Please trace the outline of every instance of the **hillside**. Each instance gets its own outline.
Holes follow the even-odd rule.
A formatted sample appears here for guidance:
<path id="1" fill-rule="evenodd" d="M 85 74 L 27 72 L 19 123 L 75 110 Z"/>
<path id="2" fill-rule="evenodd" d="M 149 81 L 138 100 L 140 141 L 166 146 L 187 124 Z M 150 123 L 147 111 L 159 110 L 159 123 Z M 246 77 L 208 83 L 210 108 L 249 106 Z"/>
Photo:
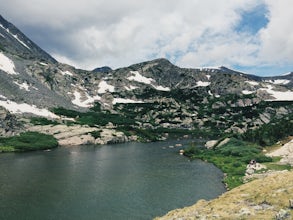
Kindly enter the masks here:
<path id="1" fill-rule="evenodd" d="M 216 199 L 210 201 L 200 200 L 195 205 L 181 209 L 174 210 L 162 217 L 155 219 L 160 220 L 183 219 L 246 219 L 292 219 L 293 213 L 292 205 L 293 201 L 293 172 L 283 171 L 268 176 L 264 178 L 252 181 L 225 193 Z M 289 201 L 291 201 L 291 209 L 290 205 Z"/>

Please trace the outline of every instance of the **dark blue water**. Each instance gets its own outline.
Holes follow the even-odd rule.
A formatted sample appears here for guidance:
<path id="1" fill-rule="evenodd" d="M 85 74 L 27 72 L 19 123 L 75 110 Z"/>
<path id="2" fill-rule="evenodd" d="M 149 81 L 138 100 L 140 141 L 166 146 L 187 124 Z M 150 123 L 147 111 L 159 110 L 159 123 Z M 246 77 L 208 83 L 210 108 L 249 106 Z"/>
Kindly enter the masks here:
<path id="1" fill-rule="evenodd" d="M 173 142 L 158 142 L 145 144 L 141 143 L 131 143 L 115 145 L 108 145 L 99 147 L 91 146 L 67 147 L 60 148 L 47 152 L 36 152 L 17 154 L 0 154 L 0 219 L 8 220 L 13 219 L 43 220 L 52 219 L 72 220 L 103 219 L 151 219 L 156 216 L 160 216 L 173 209 L 194 204 L 198 199 L 212 199 L 226 190 L 221 182 L 222 174 L 217 168 L 210 164 L 197 160 L 191 162 L 185 157 L 178 154 L 180 148 L 172 149 L 167 146 L 176 144 Z"/>

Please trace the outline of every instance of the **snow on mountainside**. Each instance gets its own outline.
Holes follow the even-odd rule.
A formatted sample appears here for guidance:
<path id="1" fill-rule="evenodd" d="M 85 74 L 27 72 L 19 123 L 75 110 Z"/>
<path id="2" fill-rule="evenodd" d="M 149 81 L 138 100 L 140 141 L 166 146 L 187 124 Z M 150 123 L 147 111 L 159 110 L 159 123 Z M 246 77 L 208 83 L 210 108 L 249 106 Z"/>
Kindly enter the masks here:
<path id="1" fill-rule="evenodd" d="M 161 99 L 160 94 L 172 99 L 174 95 L 185 93 L 194 93 L 202 97 L 223 97 L 230 94 L 246 95 L 250 94 L 264 100 L 293 100 L 292 90 L 293 86 L 293 74 L 274 77 L 260 77 L 238 72 L 225 67 L 209 68 L 200 68 L 190 69 L 177 67 L 165 59 L 158 59 L 132 65 L 128 67 L 113 70 L 108 67 L 97 68 L 93 71 L 78 70 L 71 66 L 59 63 L 30 40 L 13 25 L 0 16 L 0 97 L 6 97 L 1 99 L 0 105 L 15 113 L 22 113 L 20 107 L 33 114 L 43 111 L 35 109 L 48 109 L 59 107 L 84 111 L 98 101 L 104 108 L 112 110 L 116 103 L 151 103 L 157 100 Z M 41 115 L 53 117 L 50 113 Z M 32 108 L 23 106 L 32 106 Z"/>
<path id="2" fill-rule="evenodd" d="M 12 60 L 10 59 L 2 53 L 0 53 L 0 69 L 5 72 L 9 74 L 10 74 L 14 75 L 19 74 L 15 72 L 15 66 Z"/>

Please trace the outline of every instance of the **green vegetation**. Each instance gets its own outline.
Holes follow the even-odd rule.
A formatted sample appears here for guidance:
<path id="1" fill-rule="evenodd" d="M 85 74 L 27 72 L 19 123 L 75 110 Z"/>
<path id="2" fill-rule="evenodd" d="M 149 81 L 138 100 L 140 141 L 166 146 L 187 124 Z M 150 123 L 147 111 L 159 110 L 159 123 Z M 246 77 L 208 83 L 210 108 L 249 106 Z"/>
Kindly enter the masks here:
<path id="1" fill-rule="evenodd" d="M 16 151 L 14 147 L 8 146 L 0 146 L 0 152 L 15 152 Z"/>
<path id="2" fill-rule="evenodd" d="M 265 162 L 271 162 L 272 160 L 271 158 L 267 157 L 262 154 L 262 149 L 260 146 L 232 138 L 228 143 L 220 147 L 209 150 L 205 148 L 200 148 L 195 146 L 191 146 L 185 150 L 185 155 L 191 158 L 196 158 L 213 163 L 219 168 L 226 174 L 224 181 L 229 187 L 229 188 L 233 188 L 242 184 L 242 177 L 244 176 L 247 164 L 253 159 L 260 163 Z"/>
<path id="3" fill-rule="evenodd" d="M 94 137 L 96 139 L 101 137 L 101 132 L 99 131 L 94 131 L 90 132 L 92 137 Z"/>
<path id="4" fill-rule="evenodd" d="M 116 126 L 133 125 L 135 124 L 135 120 L 130 118 L 125 117 L 122 115 L 118 114 L 114 114 L 107 111 L 99 111 L 99 108 L 97 104 L 90 110 L 92 111 L 84 112 L 80 112 L 63 108 L 55 108 L 52 110 L 55 114 L 60 115 L 67 116 L 65 117 L 75 118 L 77 123 L 83 125 L 88 125 L 92 127 L 97 126 L 104 126 L 108 124 L 110 122 Z"/>
<path id="5" fill-rule="evenodd" d="M 139 139 L 138 140 L 142 142 L 146 142 L 150 141 L 152 142 L 161 140 L 161 133 L 160 133 L 155 130 L 151 129 L 143 129 L 130 126 L 120 126 L 116 129 L 119 131 L 123 132 L 126 136 L 137 135 Z"/>
<path id="6" fill-rule="evenodd" d="M 26 133 L 22 133 L 19 135 L 11 137 L 1 137 L 0 140 L 0 151 L 4 152 L 8 152 L 17 151 L 15 152 L 23 151 L 27 151 L 42 150 L 54 148 L 58 146 L 58 142 L 57 141 L 53 136 L 40 133 L 36 132 L 24 132 Z"/>
<path id="7" fill-rule="evenodd" d="M 55 125 L 59 124 L 58 122 L 50 120 L 46 118 L 40 117 L 34 117 L 30 119 L 30 122 L 35 125 Z"/>
<path id="8" fill-rule="evenodd" d="M 248 131 L 239 137 L 243 139 L 243 140 L 256 143 L 262 146 L 269 146 L 284 138 L 288 136 L 293 135 L 293 113 L 290 114 L 289 113 L 286 117 L 279 119 L 277 118 L 271 121 L 270 123 L 262 125 L 260 128 L 253 130 L 248 130 Z"/>

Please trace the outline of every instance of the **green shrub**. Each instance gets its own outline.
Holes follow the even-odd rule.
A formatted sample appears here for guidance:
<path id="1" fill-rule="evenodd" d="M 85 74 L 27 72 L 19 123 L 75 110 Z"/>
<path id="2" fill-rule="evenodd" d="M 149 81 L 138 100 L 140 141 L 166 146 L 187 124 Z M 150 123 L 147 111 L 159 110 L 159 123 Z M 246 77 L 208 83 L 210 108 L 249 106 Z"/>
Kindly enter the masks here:
<path id="1" fill-rule="evenodd" d="M 55 125 L 59 124 L 58 122 L 50 120 L 46 118 L 40 117 L 34 117 L 30 119 L 30 122 L 35 125 Z"/>
<path id="2" fill-rule="evenodd" d="M 94 131 L 90 132 L 92 137 L 94 137 L 96 139 L 101 137 L 101 132 L 97 130 L 98 131 Z"/>
<path id="3" fill-rule="evenodd" d="M 25 133 L 21 133 L 21 134 L 16 136 L 3 138 L 0 138 L 0 146 L 4 147 L 6 146 L 10 146 L 10 147 L 15 149 L 15 151 L 26 151 L 41 150 L 54 148 L 58 146 L 58 143 L 56 139 L 51 135 L 35 132 L 26 132 Z"/>
<path id="4" fill-rule="evenodd" d="M 15 150 L 15 148 L 11 146 L 0 146 L 0 152 L 14 152 Z"/>

